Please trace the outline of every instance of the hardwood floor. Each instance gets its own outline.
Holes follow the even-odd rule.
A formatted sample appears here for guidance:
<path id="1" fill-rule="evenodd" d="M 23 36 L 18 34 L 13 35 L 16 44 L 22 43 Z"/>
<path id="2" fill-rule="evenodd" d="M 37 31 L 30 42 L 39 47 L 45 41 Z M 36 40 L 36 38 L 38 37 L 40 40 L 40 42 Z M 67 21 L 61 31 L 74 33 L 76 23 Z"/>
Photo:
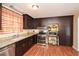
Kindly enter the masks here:
<path id="1" fill-rule="evenodd" d="M 46 46 L 42 46 L 38 44 L 36 44 L 23 55 L 25 56 L 79 56 L 79 53 L 72 48 L 73 47 L 63 46 L 56 46 L 48 45 L 48 47 Z"/>

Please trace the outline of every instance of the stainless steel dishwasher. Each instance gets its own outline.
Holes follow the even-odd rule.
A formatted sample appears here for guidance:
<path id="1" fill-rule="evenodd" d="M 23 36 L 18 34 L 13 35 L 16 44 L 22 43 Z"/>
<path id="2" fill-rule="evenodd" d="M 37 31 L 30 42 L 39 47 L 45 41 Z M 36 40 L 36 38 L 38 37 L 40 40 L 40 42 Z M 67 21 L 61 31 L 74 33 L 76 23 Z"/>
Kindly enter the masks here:
<path id="1" fill-rule="evenodd" d="M 0 56 L 15 56 L 15 44 L 13 44 L 8 46 L 7 46 L 1 49 L 0 50 Z"/>

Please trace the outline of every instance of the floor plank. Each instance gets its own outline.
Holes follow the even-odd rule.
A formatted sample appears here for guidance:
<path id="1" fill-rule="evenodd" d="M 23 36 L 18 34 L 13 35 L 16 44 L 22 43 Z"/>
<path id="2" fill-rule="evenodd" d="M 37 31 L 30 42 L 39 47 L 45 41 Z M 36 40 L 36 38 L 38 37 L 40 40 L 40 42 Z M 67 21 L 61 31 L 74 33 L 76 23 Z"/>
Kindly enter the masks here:
<path id="1" fill-rule="evenodd" d="M 37 44 L 36 44 L 23 55 L 25 56 L 79 56 L 79 53 L 72 48 L 73 47 L 63 46 L 51 46 L 53 45 L 44 46 Z"/>

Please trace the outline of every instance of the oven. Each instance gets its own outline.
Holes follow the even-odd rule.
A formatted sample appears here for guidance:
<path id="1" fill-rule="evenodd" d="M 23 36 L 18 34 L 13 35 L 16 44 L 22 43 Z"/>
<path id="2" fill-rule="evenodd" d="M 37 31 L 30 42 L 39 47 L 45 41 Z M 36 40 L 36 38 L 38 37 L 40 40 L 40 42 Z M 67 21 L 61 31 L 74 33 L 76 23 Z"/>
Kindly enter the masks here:
<path id="1" fill-rule="evenodd" d="M 43 27 L 39 28 L 40 31 L 38 35 L 37 36 L 37 43 L 42 45 L 46 45 L 48 42 L 47 35 L 48 37 L 48 29 L 47 31 L 46 27 Z"/>
<path id="2" fill-rule="evenodd" d="M 58 32 L 49 32 L 48 39 L 48 43 L 54 45 L 59 45 L 59 39 Z"/>

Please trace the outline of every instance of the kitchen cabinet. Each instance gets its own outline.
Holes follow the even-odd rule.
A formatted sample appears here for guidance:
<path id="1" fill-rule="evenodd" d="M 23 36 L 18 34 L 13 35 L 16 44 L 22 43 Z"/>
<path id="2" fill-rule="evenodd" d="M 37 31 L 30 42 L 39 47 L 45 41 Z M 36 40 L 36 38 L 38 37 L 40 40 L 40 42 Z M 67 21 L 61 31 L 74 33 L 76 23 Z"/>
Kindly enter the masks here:
<path id="1" fill-rule="evenodd" d="M 30 16 L 26 14 L 23 14 L 23 28 L 26 29 L 33 29 L 34 28 L 33 21 L 34 19 Z"/>
<path id="2" fill-rule="evenodd" d="M 15 50 L 15 54 L 16 56 L 20 56 L 24 54 L 26 52 L 36 43 L 37 39 L 37 37 L 36 39 L 37 35 L 32 35 L 34 36 L 29 37 L 15 43 L 15 47 L 16 45 Z"/>
<path id="3" fill-rule="evenodd" d="M 16 43 L 16 56 L 20 56 L 24 54 L 24 53 L 28 51 L 28 50 L 31 46 L 31 39 L 29 38 L 25 38 L 27 39 L 24 39 Z"/>
<path id="4" fill-rule="evenodd" d="M 61 20 L 60 29 L 59 34 L 59 38 L 60 40 L 59 41 L 60 45 L 64 45 L 71 46 L 73 45 L 73 16 L 69 16 L 60 18 Z"/>
<path id="5" fill-rule="evenodd" d="M 33 22 L 34 29 L 38 29 L 36 28 L 41 27 L 42 23 L 41 25 L 42 21 L 41 23 L 42 20 L 38 19 L 34 19 Z"/>
<path id="6" fill-rule="evenodd" d="M 28 48 L 29 50 L 31 48 L 32 44 L 33 37 L 32 39 L 32 37 L 28 37 L 30 38 L 27 38 Z"/>
<path id="7" fill-rule="evenodd" d="M 26 47 L 26 39 L 24 39 L 18 42 L 16 42 L 15 53 L 16 56 L 19 56 L 24 54 L 26 50 L 25 51 Z"/>
<path id="8" fill-rule="evenodd" d="M 23 14 L 23 28 L 26 29 L 37 29 L 37 27 L 41 27 L 41 20 L 39 19 L 32 18 L 32 17 L 26 14 Z"/>
<path id="9" fill-rule="evenodd" d="M 33 45 L 37 43 L 37 35 L 37 34 L 30 37 L 26 38 L 26 46 L 27 50 L 26 48 L 27 52 L 29 48 L 30 49 Z"/>
<path id="10" fill-rule="evenodd" d="M 33 38 L 32 43 L 35 44 L 37 43 L 37 35 L 34 35 Z"/>

